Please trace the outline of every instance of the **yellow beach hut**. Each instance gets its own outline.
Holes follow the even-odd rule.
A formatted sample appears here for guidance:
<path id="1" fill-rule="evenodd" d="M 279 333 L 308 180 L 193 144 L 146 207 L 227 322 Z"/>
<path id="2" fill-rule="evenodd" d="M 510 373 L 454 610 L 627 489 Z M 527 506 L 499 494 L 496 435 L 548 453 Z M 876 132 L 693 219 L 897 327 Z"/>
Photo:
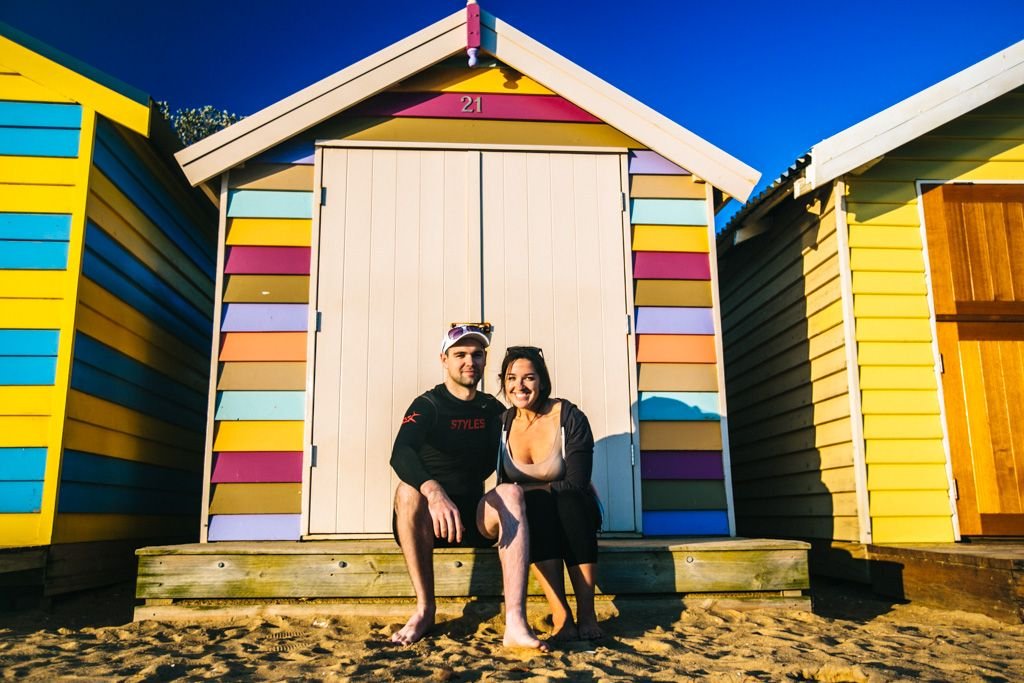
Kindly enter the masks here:
<path id="1" fill-rule="evenodd" d="M 451 321 L 488 320 L 497 328 L 483 389 L 494 392 L 496 365 L 508 344 L 541 345 L 554 370 L 557 391 L 584 406 L 599 439 L 594 479 L 606 506 L 606 531 L 653 535 L 732 536 L 715 264 L 709 257 L 715 213 L 729 197 L 745 198 L 759 177 L 755 171 L 472 4 L 468 7 L 182 151 L 176 157 L 192 183 L 220 180 L 221 210 L 213 377 L 208 437 L 203 539 L 213 541 L 389 536 L 394 478 L 387 461 L 395 432 L 410 398 L 438 382 L 437 339 Z M 479 51 L 469 66 L 467 48 Z"/>
<path id="2" fill-rule="evenodd" d="M 198 519 L 214 266 L 216 213 L 212 201 L 187 184 L 172 159 L 173 134 L 146 95 L 0 23 L 0 566 L 6 585 L 45 580 L 46 592 L 54 593 L 132 576 L 134 548 L 149 540 L 193 537 Z"/>
<path id="3" fill-rule="evenodd" d="M 815 540 L 820 550 L 843 546 L 855 555 L 868 544 L 949 543 L 965 538 L 1024 536 L 1024 243 L 1024 42 L 1017 44 L 821 142 L 736 215 L 717 240 L 738 531 Z"/>

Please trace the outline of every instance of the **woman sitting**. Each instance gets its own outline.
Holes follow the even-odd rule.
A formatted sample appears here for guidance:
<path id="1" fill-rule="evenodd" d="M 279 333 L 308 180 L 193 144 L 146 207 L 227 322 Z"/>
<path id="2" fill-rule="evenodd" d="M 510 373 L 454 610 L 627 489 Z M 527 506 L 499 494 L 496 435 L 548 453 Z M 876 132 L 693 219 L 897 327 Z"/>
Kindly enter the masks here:
<path id="1" fill-rule="evenodd" d="M 594 597 L 597 561 L 597 533 L 601 525 L 601 512 L 591 482 L 594 442 L 589 422 L 581 410 L 565 399 L 551 398 L 551 380 L 541 349 L 527 346 L 509 347 L 502 363 L 499 379 L 504 396 L 511 406 L 503 415 L 503 426 L 497 471 L 499 482 L 515 482 L 524 488 L 530 536 L 530 558 L 536 578 L 543 588 L 552 613 L 554 639 L 568 640 L 601 638 L 594 607 Z M 563 564 L 567 567 L 576 598 L 577 612 L 574 620 L 566 598 Z"/>

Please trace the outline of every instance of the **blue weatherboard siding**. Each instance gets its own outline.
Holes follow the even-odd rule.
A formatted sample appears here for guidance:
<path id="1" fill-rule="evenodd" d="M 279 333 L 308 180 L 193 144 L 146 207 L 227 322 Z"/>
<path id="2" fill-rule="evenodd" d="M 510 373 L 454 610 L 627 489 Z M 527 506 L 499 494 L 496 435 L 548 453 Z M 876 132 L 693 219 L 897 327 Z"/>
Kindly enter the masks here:
<path id="1" fill-rule="evenodd" d="M 16 330 L 0 329 L 0 356 L 56 356 L 58 348 L 59 330 Z"/>
<path id="2" fill-rule="evenodd" d="M 70 214 L 49 214 L 0 212 L 0 240 L 68 241 L 70 237 L 71 219 Z"/>
<path id="3" fill-rule="evenodd" d="M 57 157 L 70 158 L 77 157 L 78 153 L 80 132 L 76 130 L 57 128 L 17 128 L 0 126 L 0 155 L 32 156 L 37 157 Z"/>
<path id="4" fill-rule="evenodd" d="M 312 218 L 312 192 L 302 191 L 247 190 L 229 190 L 227 214 L 230 217 L 284 218 Z"/>
<path id="5" fill-rule="evenodd" d="M 33 513 L 40 512 L 43 486 L 41 481 L 16 481 L 12 482 L 0 481 L 0 513 Z"/>
<path id="6" fill-rule="evenodd" d="M 82 107 L 77 104 L 43 103 L 33 102 L 0 101 L 0 126 L 44 128 L 61 128 L 76 129 L 80 128 L 82 115 Z"/>
<path id="7" fill-rule="evenodd" d="M 55 383 L 56 357 L 42 356 L 0 356 L 0 386 L 51 386 Z"/>
<path id="8" fill-rule="evenodd" d="M 0 269 L 49 270 L 63 270 L 67 269 L 68 251 L 68 243 L 52 241 L 25 241 L 0 239 Z"/>
<path id="9" fill-rule="evenodd" d="M 72 367 L 71 387 L 77 390 L 139 412 L 160 420 L 194 430 L 201 430 L 205 424 L 205 416 L 183 408 L 179 404 L 166 400 L 160 393 L 160 387 L 154 387 L 150 390 L 129 382 L 91 366 L 76 360 Z"/>
<path id="10" fill-rule="evenodd" d="M 643 527 L 644 536 L 695 535 L 729 535 L 728 515 L 726 511 L 708 510 L 698 511 L 646 511 L 642 513 Z"/>
<path id="11" fill-rule="evenodd" d="M 203 234 L 189 217 L 182 212 L 157 178 L 153 176 L 109 124 L 101 121 L 97 129 L 97 142 L 94 152 L 94 164 L 179 248 L 205 273 L 213 279 L 215 268 L 212 243 L 206 245 L 198 235 Z"/>
<path id="12" fill-rule="evenodd" d="M 684 199 L 633 199 L 630 205 L 630 219 L 633 224 L 678 225 L 686 225 L 701 226 L 707 224 L 707 210 L 704 200 Z"/>
<path id="13" fill-rule="evenodd" d="M 0 449 L 0 481 L 42 481 L 44 477 L 46 461 L 46 447 L 7 447 Z"/>
<path id="14" fill-rule="evenodd" d="M 305 391 L 223 391 L 218 393 L 215 420 L 303 420 L 305 407 Z"/>
<path id="15" fill-rule="evenodd" d="M 138 514 L 187 514 L 196 512 L 198 496 L 192 495 L 169 494 L 168 492 L 71 482 L 62 482 L 58 495 L 57 510 L 60 513 Z"/>
<path id="16" fill-rule="evenodd" d="M 61 469 L 61 482 L 75 482 L 83 484 L 100 484 L 112 486 L 182 492 L 188 491 L 197 492 L 201 490 L 201 473 L 176 470 L 158 466 L 67 449 L 64 453 Z"/>

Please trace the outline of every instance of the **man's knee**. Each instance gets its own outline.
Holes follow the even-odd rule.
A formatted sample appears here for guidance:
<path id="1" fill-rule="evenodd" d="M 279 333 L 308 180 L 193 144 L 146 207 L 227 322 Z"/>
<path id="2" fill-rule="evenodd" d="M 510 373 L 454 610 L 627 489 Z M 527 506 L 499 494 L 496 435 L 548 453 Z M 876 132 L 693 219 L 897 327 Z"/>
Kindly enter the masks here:
<path id="1" fill-rule="evenodd" d="M 419 511 L 425 507 L 426 503 L 424 496 L 415 488 L 401 481 L 396 489 L 395 498 L 395 512 L 399 517 L 406 516 L 415 516 Z"/>

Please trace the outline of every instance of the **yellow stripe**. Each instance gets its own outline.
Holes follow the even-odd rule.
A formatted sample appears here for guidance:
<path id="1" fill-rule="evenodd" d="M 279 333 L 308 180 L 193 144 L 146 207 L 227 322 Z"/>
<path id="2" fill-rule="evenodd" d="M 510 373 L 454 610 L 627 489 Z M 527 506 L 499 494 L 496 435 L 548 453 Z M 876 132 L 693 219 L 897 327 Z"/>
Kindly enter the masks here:
<path id="1" fill-rule="evenodd" d="M 63 298 L 66 291 L 69 277 L 66 271 L 8 270 L 0 270 L 0 297 L 7 298 L 58 299 Z"/>
<path id="2" fill-rule="evenodd" d="M 55 392 L 53 386 L 0 386 L 0 415 L 9 416 L 49 416 L 52 411 Z"/>
<path id="3" fill-rule="evenodd" d="M 940 439 L 903 439 L 901 440 L 871 440 L 866 443 L 866 461 L 873 464 L 882 463 L 945 463 L 945 453 Z"/>
<path id="4" fill-rule="evenodd" d="M 703 226 L 670 226 L 636 225 L 633 229 L 632 250 L 637 251 L 686 252 L 709 252 L 708 228 Z"/>
<path id="5" fill-rule="evenodd" d="M 232 484 L 215 484 L 208 514 L 288 514 L 301 512 L 301 483 L 264 483 L 250 484 L 242 483 Z"/>
<path id="6" fill-rule="evenodd" d="M 36 82 L 45 84 L 62 95 L 96 110 L 111 119 L 143 135 L 148 135 L 150 110 L 148 104 L 141 104 L 82 75 L 4 37 L 0 36 L 0 61 Z"/>
<path id="7" fill-rule="evenodd" d="M 858 358 L 861 366 L 882 365 L 921 366 L 933 367 L 935 362 L 932 350 L 931 344 L 927 342 L 863 342 L 858 345 Z"/>
<path id="8" fill-rule="evenodd" d="M 10 329 L 59 329 L 62 318 L 63 301 L 56 299 L 0 299 L 0 320 L 3 328 Z"/>
<path id="9" fill-rule="evenodd" d="M 195 536 L 199 525 L 198 517 L 180 516 L 138 515 L 116 514 L 75 514 L 63 513 L 56 516 L 53 534 L 53 543 L 61 543 L 114 540 L 129 538 L 152 538 L 182 536 Z"/>
<path id="10" fill-rule="evenodd" d="M 186 260 L 179 250 L 173 249 L 168 253 L 163 253 L 147 240 L 109 206 L 94 194 L 90 194 L 87 212 L 89 217 L 128 251 L 163 279 L 175 290 L 201 310 L 212 310 L 212 295 L 205 292 L 183 276 L 176 266 Z"/>
<path id="11" fill-rule="evenodd" d="M 870 366 L 861 368 L 860 381 L 862 390 L 877 389 L 918 390 L 936 390 L 936 382 L 933 367 Z"/>
<path id="12" fill-rule="evenodd" d="M 49 529 L 44 527 L 44 520 L 43 515 L 36 513 L 20 513 L 16 514 L 0 514 L 0 546 L 22 547 L 27 546 L 42 545 L 49 542 Z"/>
<path id="13" fill-rule="evenodd" d="M 229 222 L 226 244 L 231 245 L 286 246 L 310 246 L 312 226 L 311 220 L 300 219 L 233 218 Z"/>
<path id="14" fill-rule="evenodd" d="M 26 416 L 0 416 L 0 447 L 36 447 L 47 446 L 47 434 L 50 418 L 46 417 Z"/>
<path id="15" fill-rule="evenodd" d="M 851 226 L 907 227 L 915 227 L 919 225 L 919 215 L 916 205 L 867 203 L 852 201 L 848 203 L 849 221 Z"/>
<path id="16" fill-rule="evenodd" d="M 182 344 L 148 318 L 112 295 L 90 280 L 84 277 L 80 280 L 79 289 L 81 302 L 151 343 L 176 356 L 189 365 L 204 372 L 209 363 L 208 359 Z"/>
<path id="17" fill-rule="evenodd" d="M 897 248 L 920 249 L 922 245 L 920 228 L 916 226 L 912 227 L 877 227 L 860 225 L 850 227 L 850 246 L 854 248 Z"/>
<path id="18" fill-rule="evenodd" d="M 90 188 L 95 194 L 90 196 L 90 209 L 96 209 L 98 203 L 103 203 L 160 253 L 167 260 L 175 265 L 198 290 L 213 292 L 209 277 L 184 254 L 175 243 L 154 225 L 147 216 L 124 195 L 104 174 L 93 168 L 90 177 Z"/>
<path id="19" fill-rule="evenodd" d="M 851 267 L 853 271 L 879 271 L 924 272 L 924 264 L 921 251 L 908 249 L 887 249 L 853 248 L 851 252 Z"/>
<path id="20" fill-rule="evenodd" d="M 872 519 L 872 539 L 874 543 L 945 543 L 954 541 L 951 516 L 947 514 L 943 516 L 929 517 L 920 516 L 910 517 L 876 517 Z"/>
<path id="21" fill-rule="evenodd" d="M 69 419 L 74 419 L 105 428 L 161 442 L 168 445 L 186 450 L 201 449 L 202 435 L 113 403 L 75 390 L 70 390 L 68 394 L 67 415 Z"/>
<path id="22" fill-rule="evenodd" d="M 950 500 L 946 491 L 930 490 L 926 491 L 872 491 L 870 497 L 870 512 L 872 516 L 903 516 L 946 515 L 951 513 Z"/>
<path id="23" fill-rule="evenodd" d="M 517 94 L 536 94 L 551 95 L 555 93 L 529 78 L 508 67 L 499 68 L 471 69 L 439 66 L 420 73 L 390 89 L 394 91 L 458 92 L 471 92 Z"/>
<path id="24" fill-rule="evenodd" d="M 862 294 L 854 296 L 854 312 L 856 317 L 896 318 L 929 318 L 930 314 L 926 297 L 918 295 L 886 295 Z"/>
<path id="25" fill-rule="evenodd" d="M 0 205 L 5 211 L 12 212 L 47 213 L 74 213 L 78 199 L 76 187 L 60 185 L 0 185 Z"/>
<path id="26" fill-rule="evenodd" d="M 180 356 L 168 353 L 84 304 L 79 306 L 77 313 L 76 328 L 82 332 L 116 349 L 140 362 L 158 370 L 182 383 L 205 393 L 207 386 L 203 373 L 189 366 L 181 360 Z"/>
<path id="27" fill-rule="evenodd" d="M 923 272 L 907 273 L 867 272 L 854 272 L 852 289 L 854 294 L 927 294 L 927 289 Z"/>
<path id="28" fill-rule="evenodd" d="M 887 415 L 864 415 L 864 435 L 866 439 L 899 439 L 942 438 L 942 428 L 938 414 L 924 415 L 891 414 Z"/>
<path id="29" fill-rule="evenodd" d="M 217 422 L 213 451 L 302 451 L 302 440 L 304 425 L 302 421 L 247 421 L 243 422 Z"/>
<path id="30" fill-rule="evenodd" d="M 192 453 L 156 442 L 72 419 L 68 419 L 64 431 L 64 443 L 66 448 L 105 455 L 111 457 L 198 472 L 201 468 L 201 453 Z"/>
<path id="31" fill-rule="evenodd" d="M 337 129 L 325 130 L 325 135 L 339 139 L 381 141 L 414 141 L 456 142 L 490 144 L 517 144 L 643 148 L 641 143 L 605 124 L 549 123 L 505 121 L 408 118 L 378 119 L 342 119 Z"/>
<path id="32" fill-rule="evenodd" d="M 75 181 L 77 160 L 72 158 L 29 157 L 21 156 L 0 156 L 0 184 L 12 183 L 48 185 L 72 185 Z"/>
<path id="33" fill-rule="evenodd" d="M 881 415 L 892 414 L 915 414 L 940 415 L 939 404 L 936 392 L 928 390 L 911 390 L 907 391 L 895 390 L 864 390 L 862 394 L 862 413 L 867 414 Z"/>
<path id="34" fill-rule="evenodd" d="M 931 332 L 929 319 L 913 319 L 909 320 L 897 319 L 892 320 L 867 318 L 869 319 L 858 319 L 856 325 L 856 341 L 861 342 L 869 341 L 892 342 L 931 342 Z"/>
<path id="35" fill-rule="evenodd" d="M 815 336 L 840 324 L 843 320 L 842 301 L 836 301 L 808 317 L 807 322 L 807 332 L 810 337 Z"/>
<path id="36" fill-rule="evenodd" d="M 920 490 L 932 490 L 947 491 L 949 486 L 945 468 L 936 464 L 875 464 L 868 468 L 868 487 L 872 492 L 882 490 L 897 491 Z"/>
<path id="37" fill-rule="evenodd" d="M 0 74 L 0 91 L 4 100 L 17 101 L 42 102 L 71 103 L 72 100 L 54 92 L 30 79 L 15 73 Z"/>

